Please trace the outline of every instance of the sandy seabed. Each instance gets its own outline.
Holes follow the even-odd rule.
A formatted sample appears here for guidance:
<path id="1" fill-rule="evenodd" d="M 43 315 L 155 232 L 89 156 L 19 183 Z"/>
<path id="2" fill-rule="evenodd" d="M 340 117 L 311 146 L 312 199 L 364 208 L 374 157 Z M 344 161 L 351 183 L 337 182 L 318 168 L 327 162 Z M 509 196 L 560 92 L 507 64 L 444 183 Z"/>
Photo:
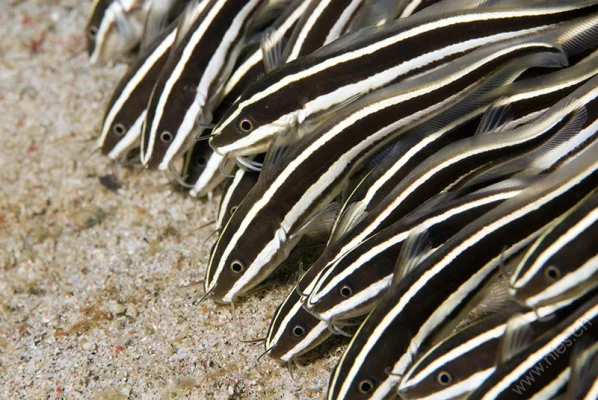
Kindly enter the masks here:
<path id="1" fill-rule="evenodd" d="M 0 399 L 33 398 L 158 399 L 181 398 L 210 399 L 311 399 L 323 396 L 329 374 L 340 353 L 339 346 L 330 346 L 303 361 L 307 365 L 291 373 L 268 356 L 256 361 L 264 346 L 238 342 L 229 307 L 220 306 L 209 300 L 196 304 L 204 290 L 197 282 L 203 278 L 209 245 L 200 246 L 211 230 L 196 228 L 215 218 L 218 194 L 210 201 L 193 199 L 168 184 L 168 177 L 157 173 L 138 173 L 135 169 L 117 166 L 98 154 L 92 155 L 106 103 L 127 66 L 91 67 L 86 56 L 83 30 L 91 1 L 61 0 L 0 0 Z M 295 275 L 291 272 L 240 301 L 237 307 L 242 338 L 264 337 L 275 307 L 287 293 Z M 100 184 L 100 177 L 115 175 L 122 186 L 115 192 Z"/>

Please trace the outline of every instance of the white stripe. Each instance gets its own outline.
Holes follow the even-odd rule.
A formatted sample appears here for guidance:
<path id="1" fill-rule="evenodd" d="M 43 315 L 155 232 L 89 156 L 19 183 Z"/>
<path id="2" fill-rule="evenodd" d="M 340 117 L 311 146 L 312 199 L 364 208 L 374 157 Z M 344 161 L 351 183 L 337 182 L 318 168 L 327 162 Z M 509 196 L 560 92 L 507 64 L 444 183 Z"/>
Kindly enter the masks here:
<path id="1" fill-rule="evenodd" d="M 328 327 L 326 323 L 320 321 L 310 332 L 310 333 L 295 346 L 291 350 L 280 357 L 281 360 L 286 362 L 290 360 L 297 355 L 299 355 L 311 346 L 317 344 L 316 341 L 323 332 L 327 331 Z"/>
<path id="2" fill-rule="evenodd" d="M 352 2 L 347 6 L 339 17 L 337 21 L 330 30 L 324 42 L 324 46 L 325 45 L 342 36 L 347 26 L 351 21 L 354 16 L 354 14 L 364 1 L 365 0 L 352 0 Z"/>
<path id="3" fill-rule="evenodd" d="M 556 283 L 549 286 L 544 290 L 536 295 L 529 298 L 525 301 L 528 306 L 532 307 L 563 294 L 572 289 L 579 288 L 582 282 L 592 282 L 592 278 L 595 277 L 598 271 L 598 255 L 595 255 L 579 268 L 567 274 Z"/>
<path id="4" fill-rule="evenodd" d="M 544 400 L 554 398 L 561 388 L 565 386 L 568 382 L 570 377 L 571 369 L 572 368 L 568 367 L 551 382 L 540 391 L 530 398 L 530 400 Z"/>
<path id="5" fill-rule="evenodd" d="M 224 194 L 218 215 L 217 219 L 216 228 L 219 229 L 224 226 L 224 220 L 229 210 L 228 208 L 230 200 L 237 187 L 242 180 L 244 176 L 247 171 L 239 167 L 234 176 L 233 180 L 229 186 Z"/>
<path id="6" fill-rule="evenodd" d="M 298 26 L 299 33 L 295 42 L 285 62 L 289 62 L 299 57 L 299 54 L 309 33 L 313 28 L 314 24 L 319 21 L 318 20 L 322 13 L 329 5 L 331 0 L 311 0 L 313 1 L 317 1 L 317 6 L 313 9 L 305 22 L 304 26 Z M 309 2 L 305 2 L 306 5 Z"/>

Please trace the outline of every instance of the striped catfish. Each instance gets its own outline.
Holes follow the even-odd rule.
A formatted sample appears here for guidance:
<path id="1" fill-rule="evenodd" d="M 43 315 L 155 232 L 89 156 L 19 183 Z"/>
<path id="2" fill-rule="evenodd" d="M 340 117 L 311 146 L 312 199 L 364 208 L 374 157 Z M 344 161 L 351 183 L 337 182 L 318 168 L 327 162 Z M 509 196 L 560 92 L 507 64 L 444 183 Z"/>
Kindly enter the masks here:
<path id="1" fill-rule="evenodd" d="M 127 73 L 120 81 L 111 98 L 104 117 L 100 136 L 98 140 L 98 147 L 102 148 L 102 153 L 112 159 L 118 159 L 124 156 L 131 149 L 139 146 L 142 125 L 146 114 L 146 106 L 156 81 L 165 63 L 177 32 L 175 22 L 161 34 L 155 40 L 129 69 Z"/>
<path id="2" fill-rule="evenodd" d="M 226 179 L 226 176 L 220 172 L 221 164 L 220 158 L 214 159 L 214 152 L 206 141 L 205 140 L 196 142 L 193 148 L 185 154 L 180 183 L 183 187 L 190 187 L 190 195 L 194 197 L 201 197 L 210 193 Z M 179 174 L 173 171 L 173 175 L 177 180 Z M 229 170 L 230 165 L 223 166 Z M 218 173 L 211 173 L 215 171 Z"/>
<path id="3" fill-rule="evenodd" d="M 250 25 L 260 6 L 265 4 L 265 0 L 199 0 L 190 4 L 182 18 L 177 31 L 177 37 L 155 86 L 147 108 L 147 114 L 142 133 L 141 154 L 142 162 L 145 168 L 167 170 L 174 157 L 188 149 L 190 144 L 195 140 L 194 130 L 197 121 L 210 124 L 215 100 L 223 84 L 229 76 L 243 44 Z"/>
<path id="4" fill-rule="evenodd" d="M 545 399 L 554 398 L 563 393 L 569 381 L 571 370 L 570 359 L 579 357 L 590 346 L 594 345 L 598 339 L 598 297 L 594 296 L 567 318 L 559 323 L 552 329 L 533 342 L 524 350 L 520 352 L 498 367 L 468 398 L 472 400 L 479 399 L 497 400 L 506 399 Z M 520 336 L 528 336 L 529 327 L 521 329 Z"/>
<path id="5" fill-rule="evenodd" d="M 323 342 L 331 336 L 331 334 L 326 323 L 321 321 L 303 309 L 301 296 L 294 287 L 283 301 L 278 307 L 271 321 L 266 338 L 265 345 L 266 350 L 270 356 L 287 364 L 297 357 L 309 351 Z"/>
<path id="6" fill-rule="evenodd" d="M 570 400 L 592 400 L 598 398 L 598 340 L 593 345 L 589 346 L 576 358 L 571 358 L 571 376 L 567 387 L 567 391 L 565 395 L 565 399 Z"/>
<path id="7" fill-rule="evenodd" d="M 598 65 L 594 63 L 580 63 L 569 68 L 539 77 L 522 80 L 488 93 L 488 89 L 482 87 L 480 93 L 473 95 L 450 110 L 425 124 L 406 133 L 389 155 L 364 178 L 346 201 L 335 227 L 335 232 L 328 243 L 327 249 L 316 262 L 330 265 L 348 251 L 358 245 L 365 238 L 364 231 L 369 235 L 373 234 L 365 224 L 347 223 L 345 221 L 360 221 L 367 213 L 372 213 L 388 194 L 415 168 L 427 158 L 450 143 L 473 135 L 480 119 L 476 117 L 485 111 L 492 100 L 504 96 L 496 107 L 510 106 L 512 120 L 506 124 L 512 128 L 527 121 L 572 92 L 598 72 Z M 376 229 L 381 229 L 393 223 L 394 219 L 387 216 L 384 222 Z M 306 288 L 299 284 L 299 290 L 307 295 Z M 336 227 L 346 226 L 337 233 Z"/>
<path id="8" fill-rule="evenodd" d="M 556 324 L 573 313 L 577 308 L 595 295 L 595 293 L 567 302 L 541 318 L 534 312 L 528 312 L 514 316 L 509 311 L 495 314 L 455 332 L 421 356 L 404 376 L 399 387 L 399 396 L 404 399 L 437 400 L 459 398 L 464 396 L 476 389 L 496 368 L 497 360 L 506 358 L 515 354 L 504 354 L 499 357 L 501 350 L 501 340 L 505 334 L 510 334 L 515 331 L 513 327 L 528 323 L 533 335 L 529 339 L 537 338 Z"/>
<path id="9" fill-rule="evenodd" d="M 150 2 L 146 0 L 94 0 L 86 26 L 87 48 L 92 64 L 111 61 L 131 50 L 140 43 L 145 20 L 150 8 Z"/>
<path id="10" fill-rule="evenodd" d="M 492 190 L 486 190 L 447 202 L 446 197 L 441 195 L 438 200 L 432 200 L 433 206 L 424 206 L 424 210 L 408 216 L 369 238 L 347 253 L 322 273 L 304 306 L 308 311 L 327 323 L 334 330 L 337 321 L 355 317 L 369 313 L 379 301 L 391 284 L 396 261 L 406 240 L 414 229 L 426 229 L 429 233 L 434 247 L 440 246 L 464 226 L 508 199 L 518 195 L 528 182 L 516 182 L 508 187 Z M 438 204 L 439 200 L 443 200 L 446 204 Z"/>
<path id="11" fill-rule="evenodd" d="M 302 307 L 302 297 L 295 288 L 279 307 L 271 323 L 266 343 L 266 349 L 272 349 L 270 355 L 284 361 L 316 346 L 329 337 L 332 331 L 328 329 L 331 325 L 330 321 L 320 320 Z M 500 192 L 490 192 L 478 195 L 470 195 L 465 199 L 451 202 L 446 206 L 433 207 L 429 203 L 430 210 L 423 210 L 401 222 L 402 232 L 408 234 L 410 226 L 416 226 L 421 223 L 442 234 L 436 235 L 435 240 L 442 242 L 441 236 L 449 236 L 456 231 L 453 224 L 459 227 L 482 213 L 506 198 L 512 197 L 522 190 L 514 186 L 509 189 L 504 189 Z M 377 263 L 376 270 L 364 277 L 371 282 L 373 276 L 382 276 L 380 272 L 386 265 L 390 266 L 391 276 L 398 253 L 386 259 L 372 257 L 371 260 Z M 307 292 L 311 292 L 323 264 L 315 263 L 301 279 Z M 341 284 L 338 290 L 338 303 L 342 303 L 345 298 L 341 292 L 351 290 L 351 296 L 355 295 L 360 289 L 355 285 Z M 370 285 L 369 290 L 378 290 L 379 285 Z M 354 312 L 350 316 L 355 317 L 364 313 Z M 372 238 L 364 243 L 371 243 L 376 239 Z M 300 335 L 294 331 L 296 326 Z M 356 250 L 355 255 L 363 250 Z M 337 333 L 341 333 L 340 329 L 336 328 Z M 354 279 L 360 283 L 359 278 Z M 362 305 L 357 306 L 363 310 Z M 433 226 L 435 221 L 438 226 Z M 378 236 L 385 235 L 381 232 Z M 386 279 L 391 280 L 390 275 Z"/>
<path id="12" fill-rule="evenodd" d="M 387 296 L 371 313 L 355 335 L 332 374 L 328 394 L 328 399 L 386 398 L 395 391 L 402 377 L 421 352 L 428 349 L 453 330 L 456 325 L 471 309 L 471 304 L 502 261 L 517 253 L 534 240 L 551 223 L 595 189 L 598 182 L 598 159 L 586 152 L 577 158 L 466 226 L 424 260 L 409 271 L 390 289 Z M 598 150 L 598 144 L 593 144 L 594 151 Z"/>
<path id="13" fill-rule="evenodd" d="M 435 68 L 484 44 L 505 40 L 547 27 L 554 23 L 587 14 L 596 7 L 596 1 L 559 2 L 543 0 L 522 3 L 510 1 L 451 0 L 432 5 L 411 17 L 369 34 L 359 31 L 331 43 L 315 53 L 284 65 L 247 89 L 215 129 L 210 141 L 213 148 L 221 155 L 241 156 L 265 151 L 275 134 L 305 120 L 325 118 L 337 108 L 372 90 L 400 81 Z"/>
<path id="14" fill-rule="evenodd" d="M 563 54 L 555 51 L 555 46 L 533 35 L 480 49 L 463 57 L 452 64 L 431 72 L 420 79 L 414 79 L 376 92 L 342 109 L 305 138 L 290 146 L 287 142 L 293 140 L 293 131 L 281 136 L 287 143 L 274 142 L 275 147 L 270 150 L 270 164 L 263 170 L 258 183 L 241 204 L 219 237 L 208 266 L 205 284 L 206 292 L 210 292 L 217 301 L 228 303 L 235 297 L 246 292 L 264 279 L 285 259 L 301 237 L 310 229 L 319 226 L 317 214 L 340 193 L 353 170 L 380 148 L 396 137 L 407 126 L 413 126 L 428 119 L 467 96 L 476 87 L 497 74 L 508 81 L 530 66 L 545 63 L 563 62 Z M 284 153 L 281 157 L 278 148 Z"/>
<path id="15" fill-rule="evenodd" d="M 511 278 L 511 290 L 516 299 L 527 306 L 534 308 L 559 301 L 565 298 L 574 297 L 598 285 L 598 192 L 557 221 L 532 245 Z"/>

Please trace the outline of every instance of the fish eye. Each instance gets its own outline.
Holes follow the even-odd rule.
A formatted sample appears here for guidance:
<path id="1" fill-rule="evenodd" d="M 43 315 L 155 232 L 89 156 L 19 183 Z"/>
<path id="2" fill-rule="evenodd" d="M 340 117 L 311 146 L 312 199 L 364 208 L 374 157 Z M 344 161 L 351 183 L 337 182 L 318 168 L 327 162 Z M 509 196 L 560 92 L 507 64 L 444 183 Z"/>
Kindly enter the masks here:
<path id="1" fill-rule="evenodd" d="M 90 39 L 94 39 L 96 37 L 98 30 L 99 29 L 95 26 L 90 26 L 88 30 L 88 36 Z"/>
<path id="2" fill-rule="evenodd" d="M 301 325 L 296 325 L 292 328 L 291 332 L 294 337 L 299 338 L 303 337 L 305 335 L 306 331 L 305 327 L 304 327 Z"/>
<path id="3" fill-rule="evenodd" d="M 233 260 L 229 266 L 229 269 L 232 274 L 238 274 L 242 273 L 245 269 L 245 264 L 240 260 Z"/>
<path id="4" fill-rule="evenodd" d="M 126 133 L 126 129 L 123 124 L 119 123 L 118 123 L 113 126 L 113 131 L 116 135 L 121 136 L 125 134 Z"/>
<path id="5" fill-rule="evenodd" d="M 168 131 L 164 131 L 160 134 L 160 138 L 163 143 L 170 143 L 173 139 L 173 135 Z"/>
<path id="6" fill-rule="evenodd" d="M 353 295 L 354 292 L 352 287 L 349 285 L 343 285 L 339 290 L 340 295 L 343 297 L 347 298 Z"/>
<path id="7" fill-rule="evenodd" d="M 238 206 L 233 206 L 232 208 L 231 206 L 230 213 L 231 215 L 234 214 L 235 211 L 237 210 Z"/>
<path id="8" fill-rule="evenodd" d="M 358 389 L 359 393 L 363 394 L 367 394 L 371 393 L 374 389 L 375 385 L 372 379 L 362 379 L 358 384 Z"/>
<path id="9" fill-rule="evenodd" d="M 553 265 L 550 265 L 545 269 L 544 274 L 545 272 L 545 277 L 550 281 L 555 281 L 561 278 L 561 272 L 559 268 Z"/>
<path id="10" fill-rule="evenodd" d="M 249 119 L 245 117 L 239 120 L 238 125 L 239 129 L 244 133 L 250 133 L 254 128 L 253 122 Z"/>
<path id="11" fill-rule="evenodd" d="M 438 384 L 442 386 L 447 386 L 451 384 L 453 380 L 453 377 L 451 373 L 447 371 L 440 371 L 437 376 L 436 379 Z"/>
<path id="12" fill-rule="evenodd" d="M 205 157 L 201 156 L 199 156 L 195 159 L 196 163 L 196 166 L 200 167 L 204 167 L 206 165 L 206 161 Z"/>

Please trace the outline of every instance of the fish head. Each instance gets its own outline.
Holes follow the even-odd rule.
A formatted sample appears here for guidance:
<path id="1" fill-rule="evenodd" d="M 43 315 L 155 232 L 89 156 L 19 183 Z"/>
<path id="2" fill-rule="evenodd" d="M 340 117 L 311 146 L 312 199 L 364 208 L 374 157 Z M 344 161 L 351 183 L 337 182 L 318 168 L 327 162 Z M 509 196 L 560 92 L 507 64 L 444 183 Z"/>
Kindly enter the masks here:
<path id="1" fill-rule="evenodd" d="M 88 55 L 90 56 L 94 53 L 96 45 L 97 37 L 101 23 L 106 16 L 106 11 L 110 4 L 115 0 L 95 0 L 93 3 L 90 11 L 85 29 L 86 38 Z"/>
<path id="2" fill-rule="evenodd" d="M 424 354 L 413 366 L 409 368 L 402 380 L 398 389 L 398 393 L 402 399 L 412 399 L 423 398 L 433 400 L 466 398 L 467 394 L 475 390 L 480 383 L 495 370 L 497 339 L 482 341 L 475 337 L 459 337 L 455 336 L 443 341 Z M 481 342 L 479 345 L 473 346 L 464 351 L 469 340 Z"/>
<path id="3" fill-rule="evenodd" d="M 248 88 L 227 111 L 217 124 L 210 139 L 210 144 L 218 154 L 225 155 L 230 157 L 247 156 L 266 152 L 275 136 L 302 121 L 302 101 L 300 97 L 293 94 L 292 84 L 278 89 L 277 85 L 284 77 L 286 72 L 284 66 L 269 73 Z"/>
<path id="4" fill-rule="evenodd" d="M 302 308 L 301 297 L 294 288 L 291 292 L 278 308 L 271 322 L 266 339 L 265 345 L 269 355 L 273 358 L 286 363 L 314 348 L 328 338 L 331 334 L 326 324 L 322 322 Z"/>
<path id="5" fill-rule="evenodd" d="M 88 39 L 88 51 L 90 55 L 90 60 L 92 64 L 100 64 L 109 62 L 133 49 L 140 42 L 143 31 L 145 17 L 147 14 L 147 9 L 141 0 L 122 1 L 108 1 L 104 0 L 103 4 L 108 6 L 99 6 L 92 10 L 92 11 L 86 31 Z"/>
<path id="6" fill-rule="evenodd" d="M 180 155 L 193 146 L 203 130 L 197 123 L 202 112 L 195 113 L 191 112 L 191 108 L 196 108 L 201 111 L 203 103 L 197 99 L 197 82 L 187 78 L 179 78 L 171 88 L 167 85 L 170 78 L 168 73 L 170 64 L 166 64 L 156 83 L 147 107 L 147 115 L 142 135 L 142 162 L 146 168 L 152 170 L 156 169 L 165 170 L 169 169 L 169 164 L 176 156 Z M 164 90 L 167 86 L 170 90 Z"/>
<path id="7" fill-rule="evenodd" d="M 306 308 L 321 319 L 328 321 L 342 320 L 360 316 L 370 311 L 384 292 L 389 287 L 392 272 L 380 267 L 367 268 L 368 262 L 362 262 L 359 257 L 359 252 L 352 251 L 328 266 L 321 274 L 312 292 L 306 301 Z"/>

